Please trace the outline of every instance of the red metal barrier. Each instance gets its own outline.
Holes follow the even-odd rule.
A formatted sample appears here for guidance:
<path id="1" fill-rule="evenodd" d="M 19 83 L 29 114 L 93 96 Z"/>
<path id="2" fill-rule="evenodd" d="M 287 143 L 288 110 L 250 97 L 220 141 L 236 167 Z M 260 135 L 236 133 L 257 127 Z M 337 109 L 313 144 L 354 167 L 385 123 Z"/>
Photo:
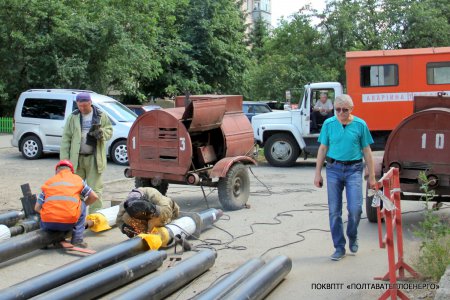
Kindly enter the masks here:
<path id="1" fill-rule="evenodd" d="M 401 299 L 410 299 L 397 287 L 397 279 L 402 280 L 406 279 L 405 274 L 405 270 L 409 272 L 414 278 L 418 278 L 420 276 L 409 265 L 404 262 L 403 257 L 403 242 L 402 223 L 400 191 L 399 170 L 398 168 L 391 168 L 379 181 L 383 188 L 383 195 L 395 205 L 394 209 L 389 210 L 385 202 L 382 210 L 379 205 L 377 208 L 378 222 L 378 231 L 380 248 L 385 248 L 387 245 L 389 270 L 383 277 L 375 277 L 376 280 L 389 280 L 390 284 L 390 288 L 386 291 L 383 294 L 379 299 L 389 299 L 387 298 L 396 299 L 398 297 Z M 394 235 L 397 239 L 397 253 L 398 259 L 396 263 L 395 261 Z M 382 218 L 384 218 L 386 226 L 386 232 L 383 237 Z M 397 277 L 397 271 L 398 270 L 399 274 Z"/>

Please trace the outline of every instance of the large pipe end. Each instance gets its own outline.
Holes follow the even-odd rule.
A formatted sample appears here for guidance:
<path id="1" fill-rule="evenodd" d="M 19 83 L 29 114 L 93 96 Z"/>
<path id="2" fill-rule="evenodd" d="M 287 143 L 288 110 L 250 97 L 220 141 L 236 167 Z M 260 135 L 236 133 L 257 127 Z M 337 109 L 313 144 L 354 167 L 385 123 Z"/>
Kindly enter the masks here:
<path id="1" fill-rule="evenodd" d="M 10 238 L 11 237 L 11 233 L 9 228 L 6 225 L 0 224 L 0 241 L 6 240 Z"/>

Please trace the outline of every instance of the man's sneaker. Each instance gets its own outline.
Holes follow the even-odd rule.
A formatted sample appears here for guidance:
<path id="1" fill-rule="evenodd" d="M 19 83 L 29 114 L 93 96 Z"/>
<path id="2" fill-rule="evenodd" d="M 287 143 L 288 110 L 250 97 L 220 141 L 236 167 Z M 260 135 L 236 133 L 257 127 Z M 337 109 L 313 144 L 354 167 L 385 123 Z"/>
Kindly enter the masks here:
<path id="1" fill-rule="evenodd" d="M 84 240 L 79 240 L 81 241 L 72 241 L 71 243 L 74 247 L 83 248 L 87 248 L 88 246 L 89 245 L 85 242 L 82 241 Z"/>
<path id="2" fill-rule="evenodd" d="M 352 253 L 357 253 L 358 249 L 359 249 L 358 242 L 356 239 L 354 242 L 350 242 L 349 248 Z"/>
<path id="3" fill-rule="evenodd" d="M 330 259 L 334 261 L 338 261 L 345 257 L 345 250 L 336 250 L 330 257 Z"/>

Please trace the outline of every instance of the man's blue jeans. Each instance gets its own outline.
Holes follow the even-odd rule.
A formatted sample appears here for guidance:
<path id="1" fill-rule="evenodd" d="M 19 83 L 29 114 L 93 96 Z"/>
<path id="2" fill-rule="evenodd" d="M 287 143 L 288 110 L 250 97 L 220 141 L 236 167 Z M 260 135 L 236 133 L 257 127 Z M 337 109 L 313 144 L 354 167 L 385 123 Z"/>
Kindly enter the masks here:
<path id="1" fill-rule="evenodd" d="M 330 226 L 334 247 L 338 250 L 345 251 L 346 240 L 344 235 L 342 216 L 343 192 L 345 186 L 348 213 L 347 236 L 351 244 L 355 242 L 357 238 L 357 231 L 362 211 L 363 196 L 362 189 L 362 182 L 363 162 L 350 165 L 346 165 L 335 162 L 333 163 L 327 163 L 326 168 L 327 186 L 329 213 L 329 218 Z"/>
<path id="2" fill-rule="evenodd" d="M 51 231 L 68 231 L 66 232 L 72 231 L 72 242 L 79 242 L 83 240 L 83 236 L 85 228 L 86 212 L 86 206 L 83 200 L 82 202 L 81 214 L 80 216 L 75 224 L 70 224 L 50 222 L 40 222 L 41 229 Z"/>

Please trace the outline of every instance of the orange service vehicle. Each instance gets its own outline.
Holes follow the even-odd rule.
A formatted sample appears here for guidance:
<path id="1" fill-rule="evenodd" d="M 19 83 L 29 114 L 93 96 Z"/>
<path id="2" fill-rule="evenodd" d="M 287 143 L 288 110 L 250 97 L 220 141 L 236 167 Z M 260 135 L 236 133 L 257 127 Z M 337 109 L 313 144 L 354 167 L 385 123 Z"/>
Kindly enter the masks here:
<path id="1" fill-rule="evenodd" d="M 355 106 L 354 114 L 364 119 L 372 132 L 379 136 L 389 133 L 405 118 L 413 114 L 413 102 L 414 96 L 434 96 L 445 93 L 450 96 L 450 47 L 441 47 L 437 48 L 426 48 L 391 50 L 369 51 L 354 51 L 346 53 L 347 93 L 352 97 Z"/>

